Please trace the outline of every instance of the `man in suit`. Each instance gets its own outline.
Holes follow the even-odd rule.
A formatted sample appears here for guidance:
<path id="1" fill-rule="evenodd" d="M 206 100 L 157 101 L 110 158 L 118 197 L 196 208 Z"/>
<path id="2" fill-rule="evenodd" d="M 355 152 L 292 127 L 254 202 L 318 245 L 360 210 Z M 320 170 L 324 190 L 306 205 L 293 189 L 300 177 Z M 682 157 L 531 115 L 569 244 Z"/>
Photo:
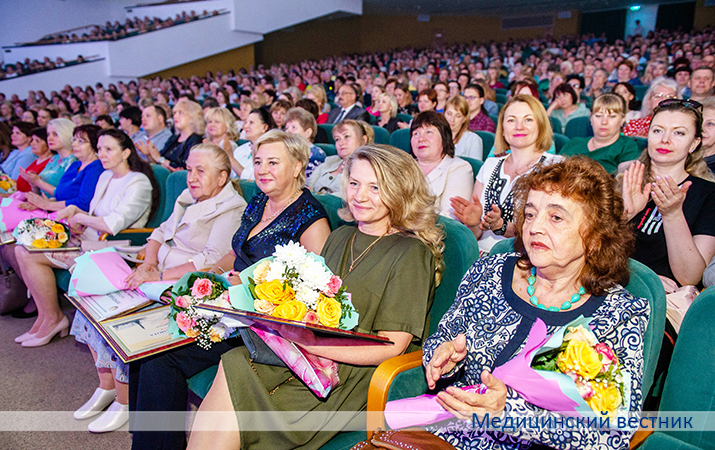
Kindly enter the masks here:
<path id="1" fill-rule="evenodd" d="M 358 105 L 356 103 L 359 97 L 359 86 L 352 84 L 345 84 L 339 87 L 337 98 L 337 102 L 341 107 L 334 110 L 330 113 L 326 123 L 331 124 L 336 124 L 345 119 L 361 120 L 369 123 L 369 115 L 365 109 Z"/>

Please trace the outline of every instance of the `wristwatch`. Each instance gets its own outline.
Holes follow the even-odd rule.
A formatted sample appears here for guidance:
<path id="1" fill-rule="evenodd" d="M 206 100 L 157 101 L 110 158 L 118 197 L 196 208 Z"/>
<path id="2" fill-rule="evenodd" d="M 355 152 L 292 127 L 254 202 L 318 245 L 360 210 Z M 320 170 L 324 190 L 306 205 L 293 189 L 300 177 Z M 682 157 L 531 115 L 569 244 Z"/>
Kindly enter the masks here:
<path id="1" fill-rule="evenodd" d="M 507 229 L 507 221 L 503 219 L 503 226 L 500 228 L 492 231 L 496 235 L 503 236 L 505 233 Z"/>
<path id="2" fill-rule="evenodd" d="M 162 156 L 162 158 L 161 156 L 157 162 L 159 164 L 163 164 L 164 161 L 166 161 L 166 158 Z"/>

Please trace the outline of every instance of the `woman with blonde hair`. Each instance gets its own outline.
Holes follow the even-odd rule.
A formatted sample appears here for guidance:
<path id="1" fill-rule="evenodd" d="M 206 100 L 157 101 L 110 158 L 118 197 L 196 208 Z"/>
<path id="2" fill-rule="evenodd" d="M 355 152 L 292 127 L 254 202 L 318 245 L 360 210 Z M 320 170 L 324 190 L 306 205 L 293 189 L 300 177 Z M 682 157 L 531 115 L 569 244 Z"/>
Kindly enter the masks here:
<path id="1" fill-rule="evenodd" d="M 376 125 L 384 128 L 391 134 L 399 128 L 399 120 L 396 118 L 398 107 L 397 101 L 393 95 L 384 92 L 375 97 L 373 112 L 380 114 Z"/>
<path id="2" fill-rule="evenodd" d="M 283 328 L 278 332 L 308 352 L 337 362 L 340 385 L 325 398 L 319 398 L 287 369 L 251 362 L 246 348 L 235 348 L 224 355 L 211 389 L 201 405 L 199 413 L 217 411 L 231 414 L 198 415 L 190 437 L 189 449 L 207 448 L 228 449 L 251 448 L 320 448 L 353 418 L 353 414 L 333 414 L 337 412 L 365 410 L 370 379 L 377 366 L 389 358 L 418 348 L 428 333 L 427 316 L 435 288 L 439 283 L 442 270 L 443 232 L 437 227 L 434 200 L 418 165 L 407 153 L 390 146 L 368 145 L 360 148 L 347 158 L 342 183 L 342 192 L 347 204 L 340 216 L 357 224 L 339 228 L 331 234 L 322 252 L 326 265 L 341 278 L 359 315 L 358 329 L 391 339 L 394 345 L 348 345 L 342 338 L 318 337 L 308 330 Z M 330 426 L 311 425 L 313 414 L 305 414 L 290 423 L 278 414 L 271 416 L 278 421 L 270 433 L 254 431 L 244 422 L 245 415 L 232 412 L 257 411 L 306 411 L 331 414 Z M 405 307 L 404 298 L 410 298 L 409 307 Z"/>
<path id="3" fill-rule="evenodd" d="M 444 114 L 450 126 L 452 133 L 456 156 L 463 156 L 479 160 L 483 160 L 483 143 L 481 137 L 477 134 L 469 130 L 470 120 L 469 122 L 470 112 L 469 103 L 460 94 L 449 99 L 446 104 Z"/>
<path id="4" fill-rule="evenodd" d="M 317 119 L 317 124 L 325 124 L 328 119 L 328 112 L 330 111 L 325 111 L 327 101 L 327 97 L 325 89 L 321 84 L 313 84 L 307 89 L 305 94 L 305 98 L 312 100 L 318 105 L 319 111 L 319 115 Z"/>
<path id="5" fill-rule="evenodd" d="M 235 117 L 228 109 L 221 107 L 207 109 L 204 115 L 206 126 L 205 142 L 210 142 L 221 148 L 226 147 L 226 151 L 232 153 L 238 146 L 235 141 L 239 138 L 239 134 L 236 125 Z"/>
<path id="6" fill-rule="evenodd" d="M 206 126 L 201 105 L 189 100 L 180 100 L 173 108 L 173 118 L 176 134 L 169 138 L 161 152 L 149 141 L 145 143 L 137 143 L 137 150 L 148 156 L 151 162 L 159 164 L 172 171 L 186 168 L 185 162 L 192 147 L 202 142 L 202 136 L 204 135 Z"/>
<path id="7" fill-rule="evenodd" d="M 344 168 L 345 159 L 361 146 L 374 143 L 374 129 L 364 122 L 349 119 L 342 121 L 334 126 L 332 132 L 335 143 L 337 154 L 327 157 L 324 163 L 319 166 L 308 179 L 307 186 L 311 191 L 318 193 L 340 195 L 341 178 Z"/>
<path id="8" fill-rule="evenodd" d="M 593 104 L 590 119 L 594 132 L 594 136 L 590 138 L 586 137 L 573 137 L 562 149 L 560 154 L 564 156 L 572 156 L 583 154 L 597 161 L 610 173 L 615 172 L 621 163 L 638 159 L 640 151 L 634 140 L 621 134 L 621 130 L 624 124 L 627 107 L 626 102 L 619 94 L 605 93 L 598 97 Z"/>
<path id="9" fill-rule="evenodd" d="M 487 159 L 481 168 L 475 182 L 471 201 L 461 197 L 453 197 L 451 203 L 457 218 L 471 229 L 479 241 L 480 252 L 487 253 L 496 242 L 502 239 L 515 236 L 513 197 L 512 187 L 517 179 L 532 170 L 538 163 L 549 163 L 562 160 L 562 157 L 547 153 L 552 144 L 553 135 L 548 116 L 541 102 L 531 95 L 518 94 L 508 101 L 500 113 L 495 138 L 495 153 L 502 156 Z"/>
<path id="10" fill-rule="evenodd" d="M 632 257 L 646 265 L 663 278 L 674 281 L 669 285 L 698 285 L 702 280 L 704 270 L 715 254 L 715 178 L 703 159 L 702 138 L 702 105 L 690 100 L 670 99 L 662 101 L 655 109 L 650 124 L 647 151 L 617 179 L 621 183 L 626 217 L 634 227 L 637 242 Z"/>

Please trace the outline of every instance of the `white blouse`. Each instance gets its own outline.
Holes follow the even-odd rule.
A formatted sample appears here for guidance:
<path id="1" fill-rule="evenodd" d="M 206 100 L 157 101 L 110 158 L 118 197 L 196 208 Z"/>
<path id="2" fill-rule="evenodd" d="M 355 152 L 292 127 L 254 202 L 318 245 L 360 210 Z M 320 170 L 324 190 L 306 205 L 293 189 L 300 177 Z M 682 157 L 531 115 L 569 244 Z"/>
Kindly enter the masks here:
<path id="1" fill-rule="evenodd" d="M 146 225 L 150 214 L 152 198 L 152 184 L 146 175 L 140 172 L 131 172 L 120 178 L 113 178 L 113 172 L 107 169 L 100 175 L 95 189 L 95 193 L 90 204 L 89 214 L 98 217 L 102 217 L 105 223 L 114 235 L 127 228 L 140 228 Z M 94 240 L 98 238 L 90 233 L 87 237 Z"/>
<path id="2" fill-rule="evenodd" d="M 461 137 L 458 143 L 455 144 L 455 156 L 462 156 L 472 158 L 481 161 L 483 160 L 483 142 L 481 138 L 477 133 L 467 130 L 466 130 Z"/>

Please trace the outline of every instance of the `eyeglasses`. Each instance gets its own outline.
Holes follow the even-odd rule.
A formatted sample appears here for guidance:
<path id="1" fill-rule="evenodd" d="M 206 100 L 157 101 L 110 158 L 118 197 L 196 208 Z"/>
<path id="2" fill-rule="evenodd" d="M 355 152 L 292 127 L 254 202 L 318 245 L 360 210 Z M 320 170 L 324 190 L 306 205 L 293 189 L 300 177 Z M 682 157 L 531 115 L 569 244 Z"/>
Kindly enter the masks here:
<path id="1" fill-rule="evenodd" d="M 656 93 L 653 93 L 652 96 L 657 99 L 659 100 L 662 99 L 666 100 L 670 99 L 674 99 L 677 100 L 674 95 L 668 94 L 667 94 L 660 92 Z"/>
<path id="2" fill-rule="evenodd" d="M 688 107 L 695 110 L 699 112 L 703 112 L 703 105 L 697 101 L 686 99 L 679 99 L 672 98 L 661 101 L 658 106 L 660 108 L 666 106 L 675 104 L 676 105 L 680 105 Z"/>
<path id="3" fill-rule="evenodd" d="M 89 142 L 81 138 L 72 138 L 71 141 L 71 143 L 81 145 Z"/>
<path id="4" fill-rule="evenodd" d="M 467 101 L 471 101 L 476 100 L 481 98 L 477 96 L 466 96 L 464 97 Z"/>

